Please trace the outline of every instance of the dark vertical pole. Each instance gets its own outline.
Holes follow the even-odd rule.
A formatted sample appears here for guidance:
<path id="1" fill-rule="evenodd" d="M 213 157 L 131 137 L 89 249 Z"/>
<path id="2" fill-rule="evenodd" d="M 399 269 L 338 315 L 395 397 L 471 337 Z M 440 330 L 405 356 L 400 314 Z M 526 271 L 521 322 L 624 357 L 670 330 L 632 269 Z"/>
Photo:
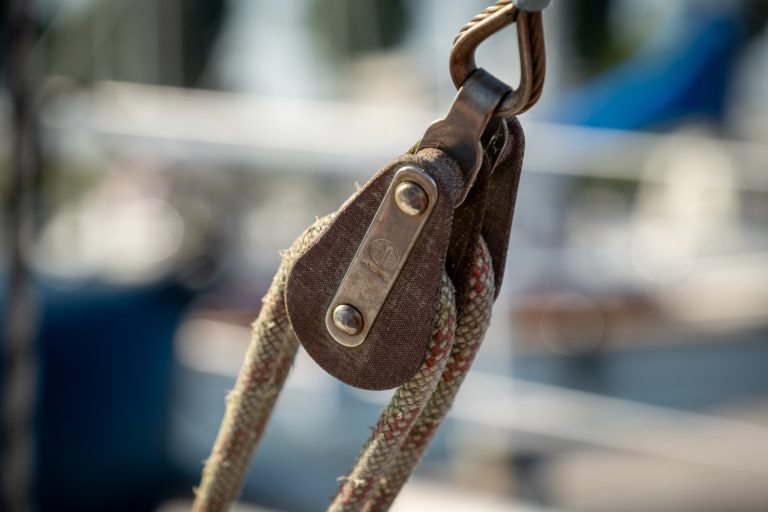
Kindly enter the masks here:
<path id="1" fill-rule="evenodd" d="M 7 285 L 7 305 L 4 319 L 3 388 L 2 509 L 9 512 L 27 512 L 34 509 L 33 468 L 35 459 L 34 424 L 37 384 L 34 300 L 26 255 L 34 224 L 35 194 L 40 173 L 39 137 L 35 102 L 36 90 L 31 56 L 36 37 L 32 0 L 7 0 L 5 33 L 7 88 L 9 94 L 11 119 L 9 125 L 13 131 L 9 170 L 10 176 L 7 201 L 6 229 L 8 254 Z"/>
<path id="2" fill-rule="evenodd" d="M 184 26 L 184 0 L 162 0 L 157 3 L 158 15 L 157 22 L 161 24 L 159 41 L 160 45 L 159 58 L 160 70 L 158 83 L 165 85 L 180 86 L 184 84 L 185 68 L 185 56 L 183 50 Z"/>

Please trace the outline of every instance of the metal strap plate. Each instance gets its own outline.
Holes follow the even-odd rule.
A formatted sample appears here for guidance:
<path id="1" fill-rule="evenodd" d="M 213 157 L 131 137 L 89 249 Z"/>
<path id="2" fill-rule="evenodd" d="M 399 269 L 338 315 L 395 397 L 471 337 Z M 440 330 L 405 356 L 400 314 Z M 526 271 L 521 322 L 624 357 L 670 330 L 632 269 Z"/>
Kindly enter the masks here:
<path id="1" fill-rule="evenodd" d="M 438 198 L 437 185 L 427 172 L 415 166 L 407 165 L 397 171 L 327 311 L 326 326 L 333 339 L 346 346 L 355 347 L 363 343 L 383 304 L 402 269 Z"/>

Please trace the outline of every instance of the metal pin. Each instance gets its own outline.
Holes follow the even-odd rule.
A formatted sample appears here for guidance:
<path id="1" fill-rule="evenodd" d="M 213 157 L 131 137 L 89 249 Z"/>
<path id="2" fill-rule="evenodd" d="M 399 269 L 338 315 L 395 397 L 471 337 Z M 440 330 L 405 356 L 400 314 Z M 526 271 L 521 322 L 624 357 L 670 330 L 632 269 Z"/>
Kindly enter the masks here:
<path id="1" fill-rule="evenodd" d="M 401 211 L 411 216 L 415 216 L 426 210 L 429 203 L 428 197 L 424 190 L 417 184 L 409 181 L 406 181 L 397 186 L 395 193 L 395 200 Z"/>
<path id="2" fill-rule="evenodd" d="M 347 334 L 353 336 L 361 332 L 363 327 L 363 319 L 361 313 L 353 306 L 346 304 L 342 304 L 335 307 L 333 311 L 333 323 L 338 329 Z"/>

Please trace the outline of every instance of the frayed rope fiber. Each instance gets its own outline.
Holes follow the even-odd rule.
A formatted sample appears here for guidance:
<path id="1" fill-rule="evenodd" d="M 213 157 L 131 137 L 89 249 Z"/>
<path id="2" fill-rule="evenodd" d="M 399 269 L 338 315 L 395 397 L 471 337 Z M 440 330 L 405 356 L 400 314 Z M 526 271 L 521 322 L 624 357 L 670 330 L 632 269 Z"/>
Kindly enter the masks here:
<path id="1" fill-rule="evenodd" d="M 334 512 L 387 511 L 421 458 L 429 442 L 447 413 L 487 330 L 494 296 L 494 277 L 488 248 L 481 238 L 475 254 L 466 294 L 466 305 L 457 317 L 454 288 L 447 275 L 443 274 L 437 309 L 437 317 L 428 351 L 418 372 L 397 389 L 388 405 L 382 412 L 376 426 L 349 474 L 343 478 L 328 510 Z M 215 512 L 227 510 L 237 497 L 250 459 L 256 448 L 296 354 L 299 345 L 288 321 L 284 296 L 286 279 L 295 258 L 305 250 L 335 217 L 330 215 L 317 221 L 284 253 L 281 265 L 263 302 L 262 310 L 254 323 L 251 343 L 234 389 L 227 398 L 226 412 L 211 454 L 206 462 L 193 507 L 194 512 Z"/>

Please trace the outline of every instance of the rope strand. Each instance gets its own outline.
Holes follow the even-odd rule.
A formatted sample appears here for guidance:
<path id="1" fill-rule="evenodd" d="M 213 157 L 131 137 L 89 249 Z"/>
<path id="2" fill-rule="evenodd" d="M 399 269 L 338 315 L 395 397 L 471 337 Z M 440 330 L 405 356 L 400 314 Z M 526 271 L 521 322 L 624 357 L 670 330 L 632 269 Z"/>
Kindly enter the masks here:
<path id="1" fill-rule="evenodd" d="M 295 257 L 305 249 L 333 219 L 334 215 L 329 215 L 316 222 L 283 254 L 283 260 L 268 292 L 263 300 L 263 306 L 253 326 L 251 343 L 234 389 L 227 397 L 226 413 L 209 458 L 206 462 L 193 507 L 193 512 L 210 512 L 226 510 L 236 498 L 242 485 L 248 464 L 261 438 L 274 406 L 292 365 L 299 345 L 291 329 L 286 310 L 284 295 L 286 279 Z"/>
<path id="2" fill-rule="evenodd" d="M 430 397 L 427 405 L 408 435 L 400 451 L 388 470 L 380 479 L 369 512 L 384 512 L 388 510 L 418 464 L 431 440 L 449 411 L 479 349 L 490 321 L 492 304 L 494 299 L 494 276 L 489 252 L 485 242 L 481 239 L 476 252 L 467 289 L 466 306 L 458 318 L 455 339 L 448 362 L 435 391 Z"/>
<path id="3" fill-rule="evenodd" d="M 456 314 L 453 284 L 444 272 L 438 303 L 438 311 L 430 345 L 424 362 L 414 377 L 399 387 L 388 405 L 382 412 L 378 422 L 349 475 L 344 478 L 327 512 L 353 512 L 361 509 L 378 483 L 380 477 L 387 471 L 408 437 L 412 427 L 418 420 L 434 391 L 448 361 L 456 329 Z"/>

